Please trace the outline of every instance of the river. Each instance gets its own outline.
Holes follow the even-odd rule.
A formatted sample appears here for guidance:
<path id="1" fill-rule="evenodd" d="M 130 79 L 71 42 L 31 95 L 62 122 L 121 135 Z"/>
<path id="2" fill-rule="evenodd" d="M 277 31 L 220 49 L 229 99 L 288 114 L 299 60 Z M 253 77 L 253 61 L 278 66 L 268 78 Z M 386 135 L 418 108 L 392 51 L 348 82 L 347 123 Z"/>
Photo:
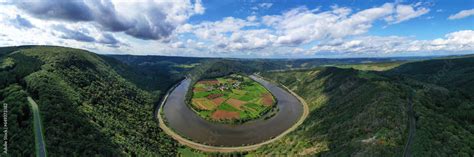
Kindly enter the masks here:
<path id="1" fill-rule="evenodd" d="M 299 102 L 297 98 L 285 90 L 272 83 L 254 76 L 249 77 L 260 83 L 272 93 L 277 100 L 277 106 L 280 110 L 271 118 L 266 120 L 260 119 L 254 120 L 240 125 L 220 124 L 207 121 L 200 117 L 185 104 L 185 95 L 190 86 L 191 79 L 184 79 L 169 95 L 163 107 L 164 117 L 167 122 L 169 127 L 179 134 L 193 141 L 204 144 L 216 146 L 224 146 L 228 147 L 233 146 L 240 146 L 260 143 L 275 137 L 282 133 L 296 123 L 303 114 L 303 105 Z"/>

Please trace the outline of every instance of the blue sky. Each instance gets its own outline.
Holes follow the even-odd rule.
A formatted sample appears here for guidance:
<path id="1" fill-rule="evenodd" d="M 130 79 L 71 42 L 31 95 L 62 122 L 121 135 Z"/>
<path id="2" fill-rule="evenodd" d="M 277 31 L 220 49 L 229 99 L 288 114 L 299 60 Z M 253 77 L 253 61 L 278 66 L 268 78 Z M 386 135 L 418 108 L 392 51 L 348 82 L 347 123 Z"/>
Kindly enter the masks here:
<path id="1" fill-rule="evenodd" d="M 422 1 L 382 1 L 328 0 L 276 1 L 238 0 L 234 1 L 226 0 L 146 0 L 134 1 L 112 0 L 87 0 L 65 1 L 59 0 L 0 1 L 0 46 L 7 46 L 31 44 L 65 46 L 86 49 L 97 53 L 109 54 L 162 55 L 182 56 L 268 58 L 357 57 L 419 56 L 474 53 L 474 0 L 441 1 L 436 0 Z"/>

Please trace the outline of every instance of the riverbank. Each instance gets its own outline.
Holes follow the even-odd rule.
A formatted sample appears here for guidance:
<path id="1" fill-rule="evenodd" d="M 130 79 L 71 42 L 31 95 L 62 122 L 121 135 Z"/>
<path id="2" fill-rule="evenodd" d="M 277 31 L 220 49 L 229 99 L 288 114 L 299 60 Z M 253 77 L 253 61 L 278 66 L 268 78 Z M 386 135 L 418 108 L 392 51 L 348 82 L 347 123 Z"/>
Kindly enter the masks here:
<path id="1" fill-rule="evenodd" d="M 262 146 L 278 140 L 282 137 L 294 130 L 300 125 L 301 125 L 306 118 L 309 112 L 307 103 L 300 97 L 290 90 L 286 89 L 285 91 L 289 92 L 293 96 L 297 99 L 302 106 L 302 110 L 303 110 L 301 115 L 296 122 L 284 131 L 280 133 L 276 136 L 265 141 L 254 144 L 242 146 L 213 146 L 200 143 L 193 141 L 183 137 L 177 133 L 166 124 L 163 116 L 166 114 L 161 114 L 168 100 L 169 96 L 172 93 L 170 92 L 167 93 L 161 104 L 157 115 L 158 117 L 160 127 L 163 131 L 182 144 L 192 148 L 207 152 L 236 152 L 249 151 L 254 150 Z M 263 79 L 255 76 L 250 78 L 255 79 L 261 79 L 264 81 Z M 180 84 L 185 83 L 186 79 L 180 83 Z M 287 107 L 289 106 L 284 106 Z"/>

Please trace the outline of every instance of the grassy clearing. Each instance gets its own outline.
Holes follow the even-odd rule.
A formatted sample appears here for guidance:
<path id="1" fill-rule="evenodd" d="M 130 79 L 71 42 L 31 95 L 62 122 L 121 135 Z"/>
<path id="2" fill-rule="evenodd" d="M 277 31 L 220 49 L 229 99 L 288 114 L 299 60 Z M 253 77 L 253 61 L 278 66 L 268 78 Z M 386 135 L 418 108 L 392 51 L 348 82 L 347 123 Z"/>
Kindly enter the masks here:
<path id="1" fill-rule="evenodd" d="M 199 63 L 195 63 L 191 64 L 178 64 L 173 66 L 177 68 L 182 68 L 186 69 L 193 68 L 201 64 Z"/>
<path id="2" fill-rule="evenodd" d="M 219 111 L 220 110 L 229 111 L 239 111 L 239 110 L 230 105 L 226 103 L 224 103 L 218 106 Z"/>
<path id="3" fill-rule="evenodd" d="M 13 67 L 15 63 L 13 59 L 9 57 L 4 59 L 3 59 L 1 63 L 0 64 L 0 70 L 12 68 Z"/>
<path id="4" fill-rule="evenodd" d="M 196 105 L 196 107 L 197 107 L 203 110 L 213 110 L 216 106 L 213 102 L 208 99 L 204 98 L 194 98 L 193 100 L 192 98 L 192 103 Z"/>

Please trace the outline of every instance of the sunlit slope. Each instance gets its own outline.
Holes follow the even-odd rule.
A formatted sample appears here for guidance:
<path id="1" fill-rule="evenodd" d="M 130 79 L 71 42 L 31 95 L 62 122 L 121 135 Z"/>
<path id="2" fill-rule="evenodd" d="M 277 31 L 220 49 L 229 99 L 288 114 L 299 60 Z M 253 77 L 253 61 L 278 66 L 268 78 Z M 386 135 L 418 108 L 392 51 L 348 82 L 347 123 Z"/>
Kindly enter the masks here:
<path id="1" fill-rule="evenodd" d="M 98 154 L 107 156 L 146 155 L 171 155 L 175 153 L 177 144 L 173 140 L 162 133 L 152 115 L 154 103 L 157 99 L 153 95 L 138 88 L 115 72 L 108 62 L 95 54 L 82 50 L 59 47 L 40 47 L 25 48 L 2 56 L 2 59 L 9 58 L 13 60 L 13 66 L 2 72 L 2 86 L 11 86 L 11 84 L 17 84 L 37 101 L 41 111 L 45 134 L 45 139 L 49 155 L 57 156 L 66 154 L 84 156 Z"/>
<path id="2" fill-rule="evenodd" d="M 400 61 L 398 62 L 391 62 L 373 63 L 354 64 L 348 64 L 338 65 L 335 67 L 344 68 L 351 68 L 364 71 L 386 71 L 397 67 L 405 63 L 405 62 Z"/>

